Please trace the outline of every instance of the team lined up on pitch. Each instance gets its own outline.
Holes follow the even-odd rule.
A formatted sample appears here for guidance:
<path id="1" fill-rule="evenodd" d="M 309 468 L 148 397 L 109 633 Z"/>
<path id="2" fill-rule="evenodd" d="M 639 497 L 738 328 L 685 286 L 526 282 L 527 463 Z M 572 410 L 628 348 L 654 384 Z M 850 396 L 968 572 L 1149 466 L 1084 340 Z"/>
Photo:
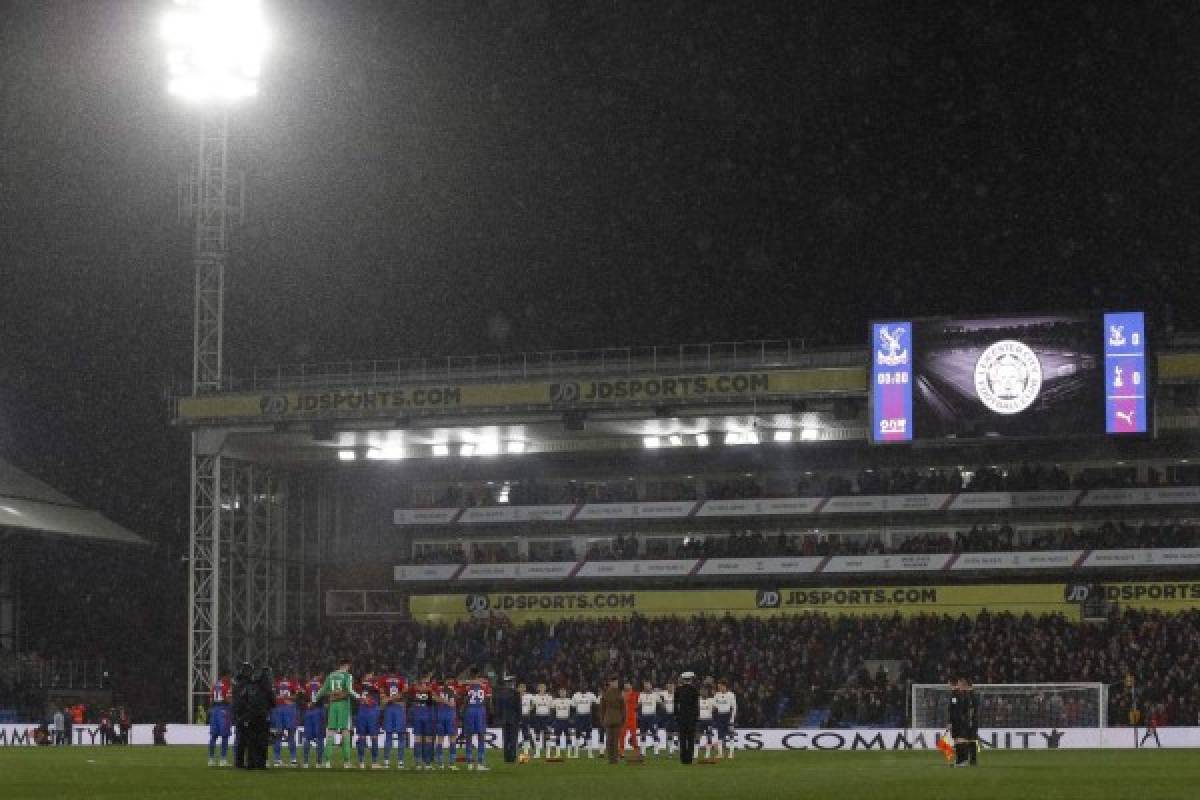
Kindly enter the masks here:
<path id="1" fill-rule="evenodd" d="M 553 695 L 543 683 L 532 692 L 509 676 L 494 698 L 491 683 L 477 673 L 465 680 L 435 680 L 431 674 L 412 681 L 399 673 L 372 674 L 356 680 L 346 659 L 331 672 L 302 680 L 285 676 L 272 681 L 274 701 L 269 720 L 275 768 L 284 766 L 284 749 L 293 767 L 333 768 L 335 750 L 340 749 L 342 768 L 405 769 L 407 757 L 415 770 L 458 769 L 460 750 L 468 771 L 486 771 L 489 719 L 501 729 L 506 760 L 525 763 L 538 757 L 550 762 L 614 752 L 608 740 L 617 735 L 616 751 L 641 762 L 643 754 L 668 755 L 680 752 L 681 740 L 687 752 L 684 763 L 691 763 L 694 753 L 706 761 L 734 757 L 737 700 L 724 682 L 707 681 L 697 691 L 692 673 L 684 673 L 685 693 L 694 709 L 683 711 L 683 738 L 675 709 L 676 684 L 657 689 L 647 680 L 640 691 L 627 681 L 620 695 L 623 716 L 620 726 L 607 728 L 601 714 L 603 690 L 559 688 Z M 212 687 L 209 720 L 208 766 L 228 766 L 230 737 L 236 732 L 234 750 L 249 746 L 244 713 L 238 710 L 235 685 L 223 676 Z"/>

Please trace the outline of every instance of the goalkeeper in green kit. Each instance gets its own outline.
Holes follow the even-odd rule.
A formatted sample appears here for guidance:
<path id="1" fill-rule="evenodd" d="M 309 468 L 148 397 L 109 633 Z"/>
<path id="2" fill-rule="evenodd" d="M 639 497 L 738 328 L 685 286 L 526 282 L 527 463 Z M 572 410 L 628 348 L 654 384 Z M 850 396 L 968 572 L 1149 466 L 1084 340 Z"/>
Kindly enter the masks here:
<path id="1" fill-rule="evenodd" d="M 326 727 L 329 732 L 340 732 L 344 768 L 351 768 L 351 697 L 358 697 L 353 687 L 353 679 L 350 672 L 351 664 L 350 659 L 343 659 L 338 662 L 338 668 L 328 674 L 322 687 L 318 692 L 317 699 L 329 698 Z M 331 747 L 326 749 L 326 762 L 328 766 Z"/>

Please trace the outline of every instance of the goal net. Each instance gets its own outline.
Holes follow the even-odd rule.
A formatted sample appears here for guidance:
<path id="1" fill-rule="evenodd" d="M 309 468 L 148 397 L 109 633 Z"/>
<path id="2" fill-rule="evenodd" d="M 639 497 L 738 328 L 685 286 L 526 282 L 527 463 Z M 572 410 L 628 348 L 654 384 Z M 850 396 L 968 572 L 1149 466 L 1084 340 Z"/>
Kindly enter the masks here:
<path id="1" fill-rule="evenodd" d="M 1078 728 L 1107 727 L 1107 685 L 1099 683 L 1037 683 L 1033 684 L 975 684 L 974 690 L 979 702 L 981 728 Z M 946 728 L 951 689 L 945 684 L 912 684 L 910 725 L 914 728 Z"/>

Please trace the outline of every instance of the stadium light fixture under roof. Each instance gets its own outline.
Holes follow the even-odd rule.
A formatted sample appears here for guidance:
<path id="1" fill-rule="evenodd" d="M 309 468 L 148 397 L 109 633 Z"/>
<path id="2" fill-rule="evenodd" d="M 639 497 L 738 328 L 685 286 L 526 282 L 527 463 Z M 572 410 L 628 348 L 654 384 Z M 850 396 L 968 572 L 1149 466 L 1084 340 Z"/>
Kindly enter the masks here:
<path id="1" fill-rule="evenodd" d="M 161 34 L 167 45 L 168 93 L 187 101 L 202 104 L 228 104 L 257 94 L 262 62 L 270 38 L 259 0 L 176 0 L 162 18 Z"/>

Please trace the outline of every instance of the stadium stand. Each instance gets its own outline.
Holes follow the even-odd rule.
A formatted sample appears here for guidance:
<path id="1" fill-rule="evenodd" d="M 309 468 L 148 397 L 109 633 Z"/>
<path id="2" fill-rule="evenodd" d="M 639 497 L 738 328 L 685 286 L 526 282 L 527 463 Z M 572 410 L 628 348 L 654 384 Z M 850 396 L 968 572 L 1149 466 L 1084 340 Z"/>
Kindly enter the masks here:
<path id="1" fill-rule="evenodd" d="M 323 670 L 342 652 L 361 653 L 356 667 L 362 670 L 395 666 L 415 672 L 442 668 L 455 676 L 481 664 L 494 673 L 510 672 L 529 682 L 546 681 L 550 686 L 595 687 L 610 672 L 663 682 L 687 668 L 714 678 L 729 677 L 744 706 L 744 725 L 769 727 L 799 721 L 826 727 L 904 725 L 908 682 L 938 683 L 965 672 L 981 683 L 1104 681 L 1117 686 L 1128 673 L 1143 676 L 1137 703 L 1144 708 L 1163 706 L 1168 725 L 1200 724 L 1200 688 L 1193 679 L 1200 666 L 1200 611 L 1169 613 L 1125 610 L 1098 624 L 1075 624 L 1059 615 L 980 614 L 976 617 L 918 616 L 853 617 L 806 613 L 768 618 L 690 617 L 566 620 L 515 625 L 495 620 L 462 622 L 451 626 L 414 623 L 329 625 L 295 643 L 302 670 Z M 1124 688 L 1110 692 L 1109 719 L 1117 725 L 1128 719 L 1132 694 Z M 898 663 L 899 671 L 870 673 L 868 662 Z M 1068 709 L 1060 724 L 1070 726 Z"/>

